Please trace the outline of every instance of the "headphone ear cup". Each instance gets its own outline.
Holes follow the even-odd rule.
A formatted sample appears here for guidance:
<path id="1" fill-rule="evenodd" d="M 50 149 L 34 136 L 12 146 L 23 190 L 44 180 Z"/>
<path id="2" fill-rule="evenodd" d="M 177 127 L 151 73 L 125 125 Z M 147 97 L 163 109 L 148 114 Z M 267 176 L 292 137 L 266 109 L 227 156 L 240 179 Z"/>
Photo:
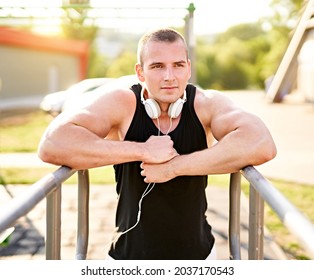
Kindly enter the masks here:
<path id="1" fill-rule="evenodd" d="M 168 111 L 168 116 L 171 118 L 177 118 L 180 114 L 182 110 L 183 106 L 183 105 L 185 102 L 186 101 L 180 98 L 177 101 L 171 104 L 170 105 Z"/>
<path id="2" fill-rule="evenodd" d="M 148 99 L 143 102 L 145 109 L 149 117 L 153 119 L 157 119 L 160 116 L 161 112 L 160 108 L 157 102 L 153 99 Z"/>

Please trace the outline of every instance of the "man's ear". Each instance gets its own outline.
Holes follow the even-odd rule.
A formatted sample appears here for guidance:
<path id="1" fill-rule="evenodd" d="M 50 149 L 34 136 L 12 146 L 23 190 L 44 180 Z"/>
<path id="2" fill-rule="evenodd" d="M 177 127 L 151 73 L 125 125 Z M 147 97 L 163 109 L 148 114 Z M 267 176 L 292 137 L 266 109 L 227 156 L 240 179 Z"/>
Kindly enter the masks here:
<path id="1" fill-rule="evenodd" d="M 145 81 L 143 73 L 143 70 L 140 64 L 138 62 L 135 66 L 135 70 L 138 78 L 140 82 L 144 82 Z"/>

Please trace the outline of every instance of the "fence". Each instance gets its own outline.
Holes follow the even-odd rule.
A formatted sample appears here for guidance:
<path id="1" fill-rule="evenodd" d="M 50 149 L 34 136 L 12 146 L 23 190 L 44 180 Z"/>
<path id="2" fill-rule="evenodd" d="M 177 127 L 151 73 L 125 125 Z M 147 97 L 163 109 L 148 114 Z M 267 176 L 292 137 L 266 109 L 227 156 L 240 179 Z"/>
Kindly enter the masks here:
<path id="1" fill-rule="evenodd" d="M 314 225 L 291 203 L 268 181 L 252 166 L 248 166 L 239 172 L 230 175 L 229 216 L 229 242 L 230 260 L 241 260 L 240 227 L 240 205 L 241 183 L 241 174 L 245 177 L 250 184 L 249 209 L 249 239 L 248 258 L 254 260 L 261 260 L 264 256 L 263 247 L 264 233 L 264 201 L 273 209 L 287 228 L 301 243 L 310 257 L 314 259 Z M 49 174 L 34 184 L 21 195 L 16 197 L 0 208 L 0 233 L 13 226 L 17 219 L 24 216 L 42 200 L 47 197 L 46 256 L 46 260 L 53 260 L 60 259 L 61 254 L 61 184 L 74 174 L 76 171 L 67 167 L 61 167 Z M 77 171 L 78 175 L 78 215 L 77 228 L 76 259 L 86 259 L 88 244 L 89 222 L 89 170 Z"/>

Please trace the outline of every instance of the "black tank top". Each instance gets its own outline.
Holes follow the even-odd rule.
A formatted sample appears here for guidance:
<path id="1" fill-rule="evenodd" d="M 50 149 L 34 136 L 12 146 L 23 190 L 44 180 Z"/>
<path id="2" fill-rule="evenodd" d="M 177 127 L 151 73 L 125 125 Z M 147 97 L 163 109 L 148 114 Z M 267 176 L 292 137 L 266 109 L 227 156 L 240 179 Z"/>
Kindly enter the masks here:
<path id="1" fill-rule="evenodd" d="M 207 176 L 181 176 L 164 183 L 156 184 L 151 192 L 143 199 L 141 219 L 139 223 L 135 228 L 119 237 L 111 246 L 109 255 L 116 260 L 129 260 L 134 259 L 149 260 L 156 259 L 161 260 L 166 259 L 170 260 L 191 259 L 204 259 L 209 255 L 214 243 L 214 238 L 211 232 L 211 228 L 206 219 L 205 213 L 207 209 L 205 190 L 207 183 Z M 140 161 L 114 165 L 117 184 L 118 202 L 116 217 L 116 235 L 132 227 L 137 222 L 138 208 L 138 203 L 147 185 L 140 174 Z M 207 148 L 207 144 L 205 132 L 194 110 L 194 101 L 196 88 L 189 84 L 186 89 L 187 95 L 187 101 L 183 107 L 180 121 L 177 126 L 169 135 L 174 142 L 174 146 L 179 154 L 186 154 Z M 158 135 L 158 130 L 146 112 L 140 98 L 141 85 L 134 85 L 131 89 L 135 93 L 137 101 L 136 110 L 133 119 L 125 137 L 129 141 L 144 142 L 152 135 Z"/>

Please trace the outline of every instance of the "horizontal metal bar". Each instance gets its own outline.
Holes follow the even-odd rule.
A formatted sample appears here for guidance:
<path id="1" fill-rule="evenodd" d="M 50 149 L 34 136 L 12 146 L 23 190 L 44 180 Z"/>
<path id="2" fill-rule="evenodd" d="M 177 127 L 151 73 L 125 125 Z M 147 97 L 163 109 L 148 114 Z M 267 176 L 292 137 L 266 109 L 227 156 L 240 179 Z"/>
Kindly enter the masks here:
<path id="1" fill-rule="evenodd" d="M 136 16 L 130 15 L 132 16 L 115 15 L 117 16 L 111 15 L 105 16 L 101 15 L 85 16 L 84 19 L 105 20 L 113 20 L 111 19 L 120 20 L 146 20 L 167 19 L 173 19 L 173 15 L 169 14 L 165 15 L 161 15 L 153 14 L 155 15 Z M 0 14 L 0 19 L 13 20 L 45 20 L 49 21 L 54 20 L 59 20 L 70 19 L 66 16 L 47 16 L 43 15 L 35 16 L 16 16 L 12 15 L 2 16 Z"/>
<path id="2" fill-rule="evenodd" d="M 258 192 L 262 197 L 266 203 L 270 206 L 279 217 L 283 223 L 289 230 L 300 242 L 304 247 L 307 253 L 314 259 L 314 226 L 308 218 L 304 215 L 267 180 L 252 166 L 249 166 L 244 168 L 241 172 L 242 174 Z"/>
<path id="3" fill-rule="evenodd" d="M 55 6 L 50 7 L 44 6 L 39 6 L 41 5 L 29 7 L 25 6 L 11 6 L 9 5 L 5 6 L 1 6 L 0 9 L 11 9 L 18 10 L 16 9 L 26 10 L 43 9 L 47 10 L 72 9 L 79 9 L 90 10 L 95 9 L 100 10 L 98 9 L 111 10 L 187 10 L 187 8 L 183 7 L 160 7 L 156 6 L 152 7 L 148 6 L 136 7 L 130 7 L 132 6 L 124 7 L 104 6 L 96 6 L 77 4 L 71 4 L 73 5 Z"/>
<path id="4" fill-rule="evenodd" d="M 31 210 L 43 199 L 50 193 L 58 187 L 63 182 L 73 175 L 77 171 L 64 166 L 59 168 L 54 172 L 47 175 L 28 188 L 21 194 L 17 196 L 5 204 L 1 206 L 0 211 L 0 233 L 6 229 L 12 226 L 20 217 L 24 216 Z"/>

